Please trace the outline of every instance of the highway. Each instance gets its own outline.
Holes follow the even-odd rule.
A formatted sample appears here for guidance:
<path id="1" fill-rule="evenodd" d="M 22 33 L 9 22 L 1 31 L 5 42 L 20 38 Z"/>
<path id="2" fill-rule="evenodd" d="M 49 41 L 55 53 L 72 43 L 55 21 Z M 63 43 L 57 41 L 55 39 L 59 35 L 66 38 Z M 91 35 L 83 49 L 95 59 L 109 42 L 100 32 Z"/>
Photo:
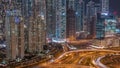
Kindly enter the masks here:
<path id="1" fill-rule="evenodd" d="M 32 67 L 34 68 L 38 68 L 42 67 L 47 68 L 61 68 L 59 67 L 64 68 L 107 68 L 105 65 L 100 62 L 101 57 L 102 57 L 109 54 L 120 54 L 120 52 L 118 51 L 109 50 L 99 49 L 90 49 L 92 50 L 88 49 L 84 49 L 82 50 L 78 50 L 66 52 L 57 58 L 51 61 L 41 64 L 39 64 Z"/>
<path id="2" fill-rule="evenodd" d="M 35 66 L 33 62 L 33 65 L 29 66 L 28 67 L 29 68 L 108 68 L 105 64 L 101 63 L 101 61 L 99 60 L 103 59 L 101 58 L 107 55 L 111 55 L 120 54 L 120 51 L 110 50 L 106 49 L 108 50 L 99 47 L 99 49 L 97 46 L 93 48 L 92 46 L 90 49 L 80 49 L 72 50 L 70 49 L 71 47 L 65 43 L 66 44 L 62 44 L 62 48 L 64 52 L 64 53 L 57 57 L 58 58 L 53 57 L 52 59 L 48 61 L 43 63 L 39 63 L 36 65 Z M 22 67 L 22 68 L 26 68 L 26 67 Z"/>
<path id="3" fill-rule="evenodd" d="M 100 62 L 100 60 L 105 56 L 102 56 L 97 59 L 95 60 L 97 61 L 93 60 L 93 62 L 96 66 L 97 65 L 102 68 L 106 68 L 108 67 Z"/>

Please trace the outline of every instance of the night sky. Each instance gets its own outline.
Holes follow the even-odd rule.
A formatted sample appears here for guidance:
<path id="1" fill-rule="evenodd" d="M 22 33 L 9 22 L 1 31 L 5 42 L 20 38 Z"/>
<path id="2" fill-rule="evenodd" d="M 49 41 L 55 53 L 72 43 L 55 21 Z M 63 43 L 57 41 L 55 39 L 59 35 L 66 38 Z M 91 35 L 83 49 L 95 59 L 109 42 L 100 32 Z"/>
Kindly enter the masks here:
<path id="1" fill-rule="evenodd" d="M 110 11 L 114 12 L 115 11 L 119 12 L 120 14 L 120 0 L 110 0 Z"/>

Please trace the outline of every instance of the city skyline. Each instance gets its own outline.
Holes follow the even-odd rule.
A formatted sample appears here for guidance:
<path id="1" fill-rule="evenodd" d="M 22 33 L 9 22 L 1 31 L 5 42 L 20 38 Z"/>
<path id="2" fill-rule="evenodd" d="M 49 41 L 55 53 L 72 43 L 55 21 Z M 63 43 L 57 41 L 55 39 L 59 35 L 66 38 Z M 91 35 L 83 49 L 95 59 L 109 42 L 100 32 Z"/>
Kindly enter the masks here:
<path id="1" fill-rule="evenodd" d="M 120 1 L 120 0 L 116 0 L 112 1 L 114 0 L 109 0 L 110 4 L 109 3 L 110 9 L 109 8 L 110 12 L 117 12 L 120 16 L 120 7 L 119 9 L 120 3 L 119 5 Z M 101 0 L 92 0 L 93 1 L 97 3 L 101 2 L 99 1 Z M 91 0 L 89 0 L 86 0 L 87 2 Z"/>
<path id="2" fill-rule="evenodd" d="M 119 1 L 105 0 L 0 0 L 0 68 L 2 67 L 9 68 L 24 68 L 28 67 L 33 68 L 43 68 L 41 67 L 48 68 L 80 68 L 80 67 L 84 68 L 88 67 L 89 68 L 110 68 L 108 67 L 116 68 L 120 67 L 120 18 L 118 14 L 120 9 L 119 8 L 117 3 L 115 3 Z"/>

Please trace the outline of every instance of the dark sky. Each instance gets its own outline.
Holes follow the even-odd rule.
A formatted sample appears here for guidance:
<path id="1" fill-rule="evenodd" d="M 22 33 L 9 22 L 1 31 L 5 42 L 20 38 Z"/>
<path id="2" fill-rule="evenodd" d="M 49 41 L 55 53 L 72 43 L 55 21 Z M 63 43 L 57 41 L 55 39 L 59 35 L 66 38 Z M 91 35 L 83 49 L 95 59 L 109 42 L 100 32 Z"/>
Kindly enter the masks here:
<path id="1" fill-rule="evenodd" d="M 110 11 L 115 11 L 120 12 L 120 0 L 110 0 Z"/>

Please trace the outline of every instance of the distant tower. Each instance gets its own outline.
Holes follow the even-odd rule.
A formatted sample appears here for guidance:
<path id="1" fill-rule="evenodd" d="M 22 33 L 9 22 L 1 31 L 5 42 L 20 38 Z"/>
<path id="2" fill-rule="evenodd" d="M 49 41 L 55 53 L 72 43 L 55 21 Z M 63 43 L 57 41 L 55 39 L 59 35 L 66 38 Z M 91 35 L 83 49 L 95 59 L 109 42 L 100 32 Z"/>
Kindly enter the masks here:
<path id="1" fill-rule="evenodd" d="M 88 30 L 87 31 L 89 35 L 88 37 L 90 38 L 94 38 L 95 37 L 96 29 L 96 12 L 98 11 L 98 7 L 97 9 L 95 2 L 91 1 L 89 1 L 86 8 L 88 9 L 86 9 L 87 11 L 86 12 L 87 22 L 85 22 L 86 25 L 84 26 L 87 26 L 87 29 L 84 30 Z"/>
<path id="2" fill-rule="evenodd" d="M 74 11 L 75 7 L 75 0 L 67 0 L 67 9 L 71 7 L 72 7 Z"/>
<path id="3" fill-rule="evenodd" d="M 5 1 L 0 0 L 0 10 L 1 8 L 0 13 L 0 42 L 3 41 L 3 37 L 5 32 L 4 31 L 4 27 L 5 15 L 5 11 L 4 7 L 6 6 L 3 2 Z"/>
<path id="4" fill-rule="evenodd" d="M 103 10 L 101 10 L 104 15 L 105 13 L 105 15 L 109 13 L 109 0 L 101 0 L 102 2 L 101 1 L 102 9 Z"/>
<path id="5" fill-rule="evenodd" d="M 66 0 L 55 0 L 56 6 L 55 4 L 56 8 L 55 6 L 56 10 L 56 38 L 59 39 L 66 39 Z"/>
<path id="6" fill-rule="evenodd" d="M 46 12 L 46 19 L 47 25 L 46 23 L 47 29 L 47 38 L 51 38 L 50 39 L 54 37 L 55 37 L 55 34 L 56 30 L 55 32 L 56 26 L 56 18 L 55 14 L 56 16 L 55 12 L 56 14 L 55 9 L 56 6 L 55 5 L 55 0 L 46 0 L 46 10 L 49 10 L 47 11 Z"/>
<path id="7" fill-rule="evenodd" d="M 35 32 L 32 32 L 33 27 L 32 29 L 34 19 L 33 19 L 32 15 L 33 16 L 34 0 L 21 0 L 22 2 L 22 9 L 21 7 L 22 11 L 22 13 L 24 20 L 25 18 L 24 24 L 25 28 L 24 32 L 25 30 L 24 34 L 25 38 L 24 42 L 25 40 L 25 49 L 28 53 L 28 51 L 31 52 L 32 52 L 32 49 L 36 46 L 31 46 L 36 44 L 33 44 L 34 41 L 31 41 L 34 35 L 31 35 Z"/>
<path id="8" fill-rule="evenodd" d="M 36 40 L 37 42 L 36 41 L 37 45 L 36 44 L 37 48 L 36 48 L 39 54 L 42 50 L 43 52 L 43 47 L 46 43 L 46 0 L 35 0 L 35 2 L 36 8 L 35 6 L 36 10 L 36 13 L 35 11 L 36 17 L 36 21 L 35 19 L 36 27 Z"/>
<path id="9" fill-rule="evenodd" d="M 7 6 L 11 6 L 10 7 L 5 9 L 8 9 L 6 13 L 5 20 L 5 34 L 6 32 L 5 36 L 6 34 L 6 38 L 7 52 L 7 58 L 13 60 L 17 58 L 23 58 L 24 56 L 24 20 L 21 13 L 21 2 L 18 2 L 17 0 L 13 0 L 9 2 Z M 8 10 L 11 9 L 10 11 Z"/>
<path id="10" fill-rule="evenodd" d="M 86 10 L 87 22 L 87 30 L 91 36 L 93 30 L 91 29 L 95 29 L 92 27 L 95 26 L 92 21 L 93 16 L 95 16 L 95 7 L 94 9 L 95 3 L 92 1 L 88 2 L 86 9 L 87 11 Z"/>
<path id="11" fill-rule="evenodd" d="M 75 0 L 68 0 L 67 3 L 67 16 L 66 20 L 67 18 L 66 27 L 66 37 L 69 38 L 75 37 L 76 27 L 75 14 Z"/>
<path id="12" fill-rule="evenodd" d="M 86 15 L 89 21 L 91 17 L 95 15 L 95 10 L 94 5 L 95 7 L 95 2 L 91 1 L 89 1 L 86 7 Z"/>
<path id="13" fill-rule="evenodd" d="M 38 28 L 36 33 L 37 37 L 36 40 L 37 38 L 37 45 L 36 46 L 38 47 L 36 48 L 38 53 L 41 53 L 39 52 L 43 51 L 43 46 L 46 45 L 46 27 L 45 18 L 41 16 L 38 16 L 37 21 L 36 19 L 37 27 Z"/>
<path id="14" fill-rule="evenodd" d="M 76 31 L 79 32 L 83 30 L 83 19 L 85 15 L 85 5 L 83 0 L 75 0 L 75 10 L 76 22 Z"/>
<path id="15" fill-rule="evenodd" d="M 66 31 L 67 29 L 66 34 L 67 39 L 68 38 L 75 37 L 76 28 L 74 27 L 76 26 L 75 22 L 76 24 L 75 19 L 75 12 L 72 8 L 72 7 L 68 9 L 67 12 L 67 18 Z"/>

